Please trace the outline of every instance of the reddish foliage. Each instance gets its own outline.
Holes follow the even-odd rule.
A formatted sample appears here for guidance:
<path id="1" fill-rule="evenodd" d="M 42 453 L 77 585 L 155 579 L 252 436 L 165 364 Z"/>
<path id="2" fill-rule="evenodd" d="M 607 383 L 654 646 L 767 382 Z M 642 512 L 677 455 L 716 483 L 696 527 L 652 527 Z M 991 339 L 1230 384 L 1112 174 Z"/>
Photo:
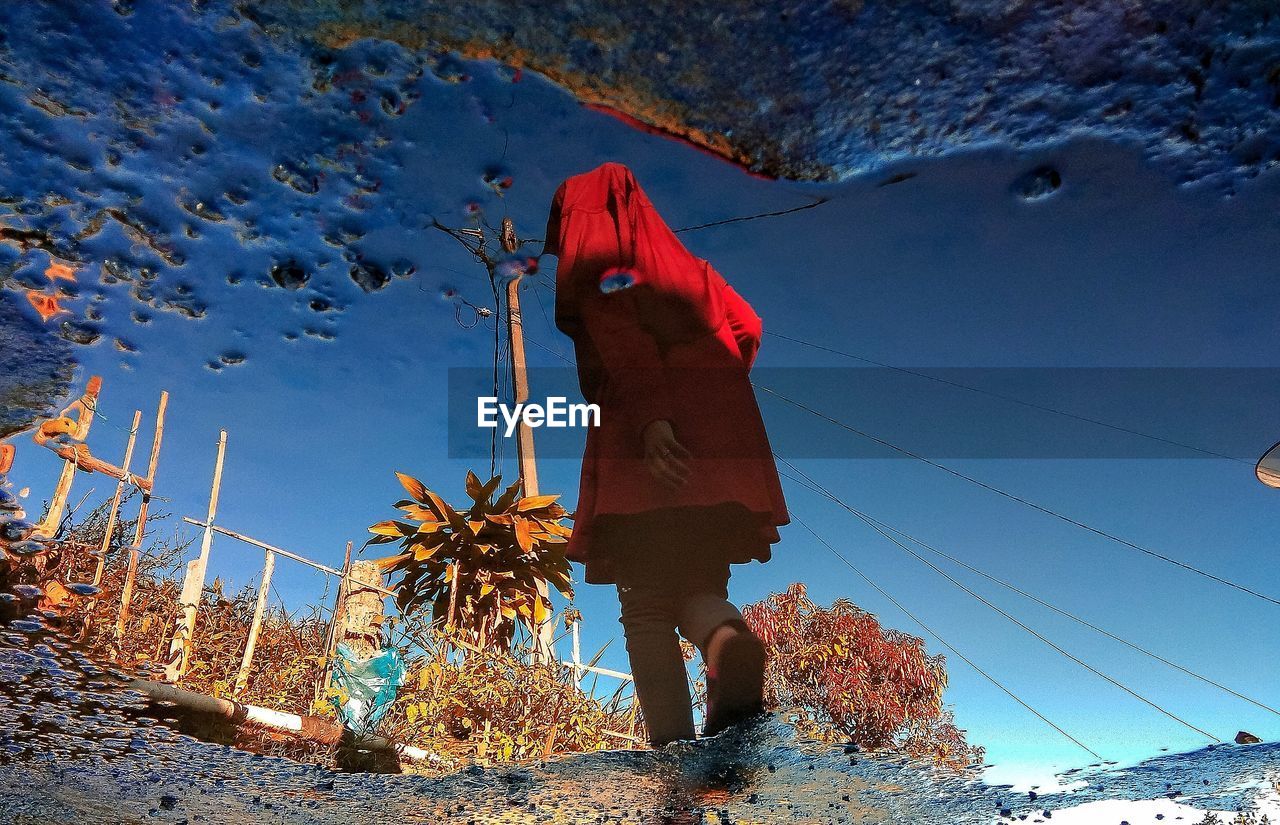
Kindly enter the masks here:
<path id="1" fill-rule="evenodd" d="M 948 680 L 942 655 L 928 656 L 922 639 L 885 627 L 872 615 L 842 599 L 829 608 L 816 606 L 807 596 L 804 584 L 794 583 L 784 592 L 743 608 L 744 619 L 771 649 L 766 682 L 766 702 L 794 718 L 800 733 L 829 741 L 846 738 L 868 750 L 893 749 L 959 766 L 981 758 L 982 748 L 968 745 L 941 700 Z"/>

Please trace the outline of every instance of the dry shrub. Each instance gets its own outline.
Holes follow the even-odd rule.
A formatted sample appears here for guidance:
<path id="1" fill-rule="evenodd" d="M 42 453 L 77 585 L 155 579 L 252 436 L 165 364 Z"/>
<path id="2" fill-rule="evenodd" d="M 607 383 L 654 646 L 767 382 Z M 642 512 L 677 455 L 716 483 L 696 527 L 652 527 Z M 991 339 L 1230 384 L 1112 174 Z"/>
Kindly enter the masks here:
<path id="1" fill-rule="evenodd" d="M 135 522 L 121 519 L 108 550 L 99 594 L 91 599 L 68 594 L 62 599 L 49 597 L 60 592 L 59 584 L 92 581 L 106 525 L 105 503 L 62 531 L 52 551 L 31 560 L 32 569 L 23 572 L 46 592 L 45 606 L 57 610 L 65 633 L 83 636 L 91 655 L 101 661 L 113 661 L 128 670 L 144 670 L 157 677 L 163 672 L 178 619 L 181 579 L 193 540 L 181 538 L 176 531 L 164 536 L 151 533 L 139 558 L 135 588 L 125 632 L 117 641 L 115 629 L 129 554 L 127 544 L 135 529 Z M 299 617 L 276 607 L 265 614 L 247 687 L 236 700 L 297 713 L 312 713 L 328 621 L 316 607 Z M 256 588 L 246 587 L 228 598 L 217 579 L 204 589 L 198 609 L 192 656 L 182 686 L 209 695 L 229 698 L 240 666 L 257 597 Z M 164 525 L 166 515 L 153 513 L 148 522 L 149 530 Z M 120 511 L 129 510 L 127 500 Z"/>
<path id="2" fill-rule="evenodd" d="M 807 596 L 804 584 L 794 583 L 784 592 L 743 608 L 744 619 L 771 649 L 766 682 L 766 704 L 793 719 L 801 735 L 828 741 L 847 740 L 869 750 L 889 749 L 959 767 L 982 759 L 983 749 L 967 743 L 941 699 L 948 680 L 943 656 L 926 654 L 922 639 L 882 626 L 874 616 L 842 599 L 829 608 L 817 606 Z"/>
<path id="3" fill-rule="evenodd" d="M 564 665 L 531 664 L 522 655 L 499 649 L 456 649 L 441 632 L 422 620 L 408 633 L 419 656 L 410 657 L 408 678 L 381 729 L 384 735 L 452 757 L 453 762 L 474 761 L 489 763 L 518 761 L 632 745 L 631 741 L 607 732 L 643 736 L 621 689 L 608 701 L 600 702 L 581 691 Z"/>

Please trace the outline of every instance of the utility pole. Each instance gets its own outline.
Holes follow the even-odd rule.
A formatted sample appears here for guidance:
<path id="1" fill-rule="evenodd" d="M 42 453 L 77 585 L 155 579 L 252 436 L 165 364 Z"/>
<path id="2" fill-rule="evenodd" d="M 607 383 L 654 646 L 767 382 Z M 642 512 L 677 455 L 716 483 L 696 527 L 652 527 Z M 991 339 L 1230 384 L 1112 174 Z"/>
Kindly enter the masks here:
<path id="1" fill-rule="evenodd" d="M 506 290 L 508 339 L 511 358 L 513 387 L 516 403 L 527 402 L 529 392 L 519 294 L 519 287 L 522 275 L 517 272 L 508 283 Z M 452 229 L 433 220 L 432 226 L 449 235 L 460 243 L 486 267 L 494 290 L 495 302 L 499 300 L 495 279 L 501 262 L 489 254 L 486 232 L 481 229 Z M 521 417 L 517 432 L 517 443 L 519 470 L 525 497 L 538 495 L 538 484 L 532 428 Z M 555 661 L 553 625 L 549 616 L 544 622 L 530 628 L 533 635 L 535 661 L 549 663 Z M 499 238 L 501 249 L 508 255 L 516 253 L 521 245 L 512 220 L 508 217 L 503 217 Z M 545 579 L 537 582 L 538 596 L 549 603 L 549 588 Z"/>
<path id="2" fill-rule="evenodd" d="M 506 295 L 508 312 L 507 325 L 513 384 L 514 399 L 517 404 L 524 404 L 530 396 L 520 306 L 519 287 L 523 276 L 517 275 L 508 282 Z M 539 490 L 532 428 L 521 416 L 517 432 L 517 443 L 519 470 L 523 483 L 523 492 L 526 497 L 537 496 Z M 545 663 L 554 662 L 556 658 L 553 641 L 555 629 L 549 616 L 534 631 L 534 661 Z M 519 242 L 512 219 L 503 218 L 500 238 L 503 250 L 510 254 L 518 250 Z M 539 599 L 549 599 L 549 589 L 545 579 L 537 582 Z"/>

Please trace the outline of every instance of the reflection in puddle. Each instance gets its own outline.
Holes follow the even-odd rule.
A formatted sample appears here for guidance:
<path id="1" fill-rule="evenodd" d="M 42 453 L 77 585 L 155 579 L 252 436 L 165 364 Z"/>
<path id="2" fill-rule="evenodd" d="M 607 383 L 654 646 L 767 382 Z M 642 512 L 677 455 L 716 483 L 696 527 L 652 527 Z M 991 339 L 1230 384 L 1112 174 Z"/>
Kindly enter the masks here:
<path id="1" fill-rule="evenodd" d="M 508 158 L 496 113 L 516 105 L 517 72 L 372 40 L 329 52 L 270 36 L 230 3 L 9 4 L 2 13 L 0 120 L 10 141 L 0 169 L 6 184 L 0 204 L 0 390 L 0 435 L 26 425 L 66 390 L 73 346 L 128 367 L 176 362 L 216 381 L 247 373 L 285 348 L 318 347 L 358 332 L 341 324 L 374 292 L 385 298 L 397 283 L 418 275 L 460 327 L 491 325 L 493 312 L 467 272 L 442 273 L 418 241 L 435 214 L 479 222 L 518 192 L 524 168 Z M 124 686 L 130 676 L 89 660 L 52 611 L 40 610 L 41 588 L 18 581 L 0 596 L 0 812 L 7 821 L 315 822 L 388 821 L 419 822 L 988 822 L 1096 800 L 1170 798 L 1217 809 L 1248 808 L 1274 777 L 1277 746 L 1220 747 L 1150 760 L 1133 768 L 1072 776 L 1088 780 L 1076 793 L 1029 795 L 923 766 L 803 740 L 778 720 L 721 739 L 654 752 L 606 752 L 515 768 L 470 769 L 442 778 L 341 774 L 313 765 L 253 754 L 186 736 L 174 709 L 157 708 Z M 45 552 L 13 491 L 0 484 L 0 552 L 20 560 Z M 1047 166 L 1014 181 L 1014 198 L 1055 203 L 1063 177 Z M 319 369 L 327 355 L 314 349 L 281 357 Z M 635 277 L 621 272 L 601 284 L 604 293 L 630 288 Z M 91 598 L 97 588 L 79 580 L 66 584 L 72 598 Z M 918 184 L 912 171 L 889 179 L 894 191 Z M 525 316 L 547 312 L 536 289 Z M 307 369 L 289 369 L 287 379 L 305 384 Z M 450 154 L 452 146 L 473 142 L 485 148 Z M 423 187 L 423 163 L 435 177 Z"/>

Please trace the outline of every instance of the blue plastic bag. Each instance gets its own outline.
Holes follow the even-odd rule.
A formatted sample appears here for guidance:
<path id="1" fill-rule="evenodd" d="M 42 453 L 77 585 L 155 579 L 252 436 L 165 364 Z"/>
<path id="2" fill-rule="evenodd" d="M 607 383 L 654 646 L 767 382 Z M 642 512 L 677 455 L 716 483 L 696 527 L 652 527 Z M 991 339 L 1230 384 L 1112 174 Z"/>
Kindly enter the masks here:
<path id="1" fill-rule="evenodd" d="M 343 642 L 337 646 L 332 679 L 332 685 L 346 696 L 345 702 L 335 695 L 331 699 L 341 724 L 356 733 L 371 734 L 378 723 L 390 708 L 406 675 L 406 669 L 398 649 L 386 649 L 367 659 L 359 660 Z"/>

